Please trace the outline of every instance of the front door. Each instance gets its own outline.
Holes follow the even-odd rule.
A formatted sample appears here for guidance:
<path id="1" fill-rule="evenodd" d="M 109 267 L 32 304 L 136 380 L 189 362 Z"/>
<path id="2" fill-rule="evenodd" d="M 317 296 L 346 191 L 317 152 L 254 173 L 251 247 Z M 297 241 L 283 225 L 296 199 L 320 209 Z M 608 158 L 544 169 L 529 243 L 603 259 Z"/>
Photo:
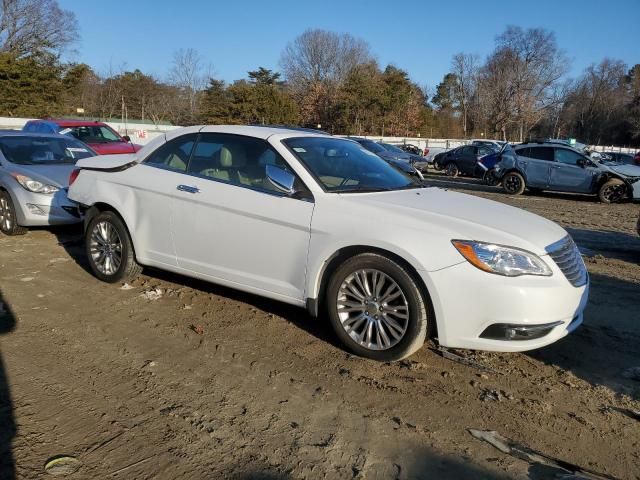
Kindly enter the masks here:
<path id="1" fill-rule="evenodd" d="M 590 167 L 590 161 L 578 152 L 564 148 L 555 148 L 555 160 L 551 168 L 550 188 L 560 191 L 587 193 L 591 193 L 594 177 L 594 169 Z M 579 165 L 580 160 L 584 165 Z"/>
<path id="2" fill-rule="evenodd" d="M 173 186 L 178 191 L 172 213 L 172 223 L 178 266 L 237 287 L 264 294 L 303 301 L 307 256 L 310 237 L 310 227 L 314 204 L 310 199 L 293 198 L 277 190 L 266 177 L 266 164 L 276 165 L 291 171 L 282 157 L 264 140 L 251 137 L 214 133 L 201 133 L 192 154 L 187 172 L 180 184 Z"/>

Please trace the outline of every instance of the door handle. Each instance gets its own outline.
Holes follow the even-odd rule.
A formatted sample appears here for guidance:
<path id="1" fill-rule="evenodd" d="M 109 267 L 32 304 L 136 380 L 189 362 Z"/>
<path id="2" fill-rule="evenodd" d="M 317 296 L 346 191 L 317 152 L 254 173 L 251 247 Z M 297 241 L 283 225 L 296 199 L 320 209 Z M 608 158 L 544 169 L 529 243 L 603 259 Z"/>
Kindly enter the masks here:
<path id="1" fill-rule="evenodd" d="M 182 185 L 182 184 L 177 186 L 177 190 L 182 191 L 189 193 L 195 194 L 200 192 L 199 188 L 195 187 L 196 186 Z"/>

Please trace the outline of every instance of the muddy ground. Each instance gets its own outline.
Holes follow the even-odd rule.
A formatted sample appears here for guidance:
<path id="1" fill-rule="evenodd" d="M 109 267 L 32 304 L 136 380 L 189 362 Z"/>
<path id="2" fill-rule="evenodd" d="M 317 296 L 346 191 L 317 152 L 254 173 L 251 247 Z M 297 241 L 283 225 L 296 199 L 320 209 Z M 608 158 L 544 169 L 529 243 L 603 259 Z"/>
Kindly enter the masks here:
<path id="1" fill-rule="evenodd" d="M 508 456 L 469 435 L 467 428 L 494 430 L 535 450 L 597 472 L 621 479 L 640 478 L 640 423 L 629 410 L 640 410 L 640 381 L 624 371 L 640 364 L 640 240 L 634 231 L 638 205 L 601 205 L 592 197 L 548 194 L 511 197 L 467 179 L 453 179 L 431 174 L 429 182 L 517 206 L 550 218 L 567 228 L 585 253 L 593 290 L 582 328 L 548 348 L 521 354 L 459 352 L 492 370 L 487 372 L 440 357 L 430 344 L 407 361 L 383 365 L 349 355 L 338 345 L 326 321 L 311 319 L 304 310 L 175 275 L 149 270 L 129 287 L 101 284 L 86 271 L 77 228 L 38 229 L 23 237 L 0 237 L 0 299 L 5 305 L 0 317 L 0 422 L 1 478 L 43 478 L 45 461 L 54 455 L 69 454 L 82 461 L 80 469 L 67 478 L 177 479 L 260 478 L 454 479 L 555 478 L 556 470 Z"/>

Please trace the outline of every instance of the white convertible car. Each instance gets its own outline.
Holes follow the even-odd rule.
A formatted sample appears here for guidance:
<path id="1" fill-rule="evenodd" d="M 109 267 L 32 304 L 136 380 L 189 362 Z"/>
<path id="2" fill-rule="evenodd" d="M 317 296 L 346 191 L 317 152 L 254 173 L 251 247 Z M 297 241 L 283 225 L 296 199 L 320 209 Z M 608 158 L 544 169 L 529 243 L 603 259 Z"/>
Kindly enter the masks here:
<path id="1" fill-rule="evenodd" d="M 566 231 L 554 223 L 533 214 L 495 202 L 424 185 L 404 175 L 355 142 L 305 130 L 249 126 L 199 126 L 176 130 L 154 140 L 136 154 L 97 157 L 80 160 L 70 179 L 69 198 L 78 203 L 85 216 L 87 256 L 95 276 L 106 282 L 124 281 L 139 273 L 143 265 L 187 275 L 307 308 L 314 315 L 324 311 L 340 339 L 353 353 L 383 361 L 397 360 L 412 354 L 432 335 L 442 346 L 501 351 L 521 351 L 541 347 L 560 339 L 580 325 L 588 295 L 588 277 L 581 255 Z"/>

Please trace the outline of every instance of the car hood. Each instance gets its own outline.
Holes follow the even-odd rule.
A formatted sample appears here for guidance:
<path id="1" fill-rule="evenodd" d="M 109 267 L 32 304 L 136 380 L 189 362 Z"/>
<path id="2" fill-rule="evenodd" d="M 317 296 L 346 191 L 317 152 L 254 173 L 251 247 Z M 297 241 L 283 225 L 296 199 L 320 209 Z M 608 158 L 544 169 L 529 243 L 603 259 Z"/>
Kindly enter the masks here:
<path id="1" fill-rule="evenodd" d="M 630 178 L 640 177 L 640 166 L 627 164 L 611 163 L 607 162 L 605 163 L 601 163 L 600 165 L 603 169 L 611 171 L 616 173 L 624 177 L 632 177 Z"/>
<path id="2" fill-rule="evenodd" d="M 70 174 L 75 167 L 75 164 L 54 164 L 52 165 L 15 165 L 10 169 L 13 173 L 25 175 L 35 180 L 48 184 L 53 185 L 59 188 L 67 188 Z"/>
<path id="3" fill-rule="evenodd" d="M 346 201 L 355 202 L 380 211 L 375 213 L 381 218 L 389 218 L 389 227 L 396 225 L 402 229 L 423 232 L 426 238 L 444 236 L 447 240 L 458 239 L 474 240 L 511 246 L 531 251 L 539 255 L 547 254 L 546 248 L 566 236 L 567 232 L 555 223 L 532 213 L 497 202 L 465 194 L 434 187 L 427 188 L 367 194 L 345 194 L 344 197 L 354 195 Z"/>
<path id="4" fill-rule="evenodd" d="M 87 143 L 91 148 L 101 155 L 120 154 L 128 154 L 137 152 L 136 146 L 130 143 L 124 142 L 114 142 L 112 143 Z"/>

